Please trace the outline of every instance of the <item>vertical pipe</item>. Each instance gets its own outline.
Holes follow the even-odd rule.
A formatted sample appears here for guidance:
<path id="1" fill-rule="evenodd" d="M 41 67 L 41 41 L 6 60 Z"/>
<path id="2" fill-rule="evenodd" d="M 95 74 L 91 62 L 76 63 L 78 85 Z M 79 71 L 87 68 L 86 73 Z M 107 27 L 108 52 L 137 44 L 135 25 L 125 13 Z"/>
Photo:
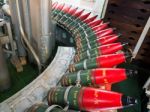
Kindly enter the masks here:
<path id="1" fill-rule="evenodd" d="M 20 33 L 18 21 L 17 15 L 16 11 L 17 13 L 16 9 L 17 11 L 16 6 L 16 1 L 14 0 L 9 0 L 9 4 L 10 8 L 11 18 L 12 22 L 15 35 L 15 39 L 17 44 L 18 51 L 18 55 L 22 57 L 26 56 L 26 52 L 25 49 L 22 44 L 21 39 L 21 33 Z"/>
<path id="2" fill-rule="evenodd" d="M 51 32 L 52 28 L 51 21 L 51 15 L 50 17 L 51 11 L 51 0 L 30 0 L 30 13 L 31 19 L 32 35 L 32 44 L 40 58 L 41 63 L 44 65 L 48 62 L 47 61 L 49 58 L 52 52 L 53 44 L 54 43 Z"/>
<path id="3" fill-rule="evenodd" d="M 40 43 L 41 41 L 40 53 L 41 61 L 44 65 L 45 64 L 47 60 L 50 56 L 52 51 L 52 45 L 51 45 L 52 43 L 50 39 L 51 39 L 51 29 L 50 25 L 51 27 L 50 19 L 51 15 L 50 17 L 51 6 L 52 8 L 51 3 L 51 1 L 49 0 L 40 0 L 40 6 L 41 4 L 40 9 L 41 7 L 40 11 L 40 15 L 41 21 L 40 20 L 41 26 L 41 34 L 40 41 L 41 39 Z"/>
<path id="4" fill-rule="evenodd" d="M 8 89 L 10 86 L 10 76 L 8 72 L 7 65 L 6 67 L 6 62 L 3 54 L 1 42 L 0 45 L 0 92 L 1 92 Z"/>
<path id="5" fill-rule="evenodd" d="M 23 8 L 22 6 L 23 10 L 23 15 L 24 19 L 23 23 L 24 21 L 24 27 L 23 25 L 24 29 L 24 30 L 27 36 L 29 42 L 32 46 L 32 34 L 31 23 L 30 8 L 30 0 L 23 0 L 21 1 L 22 3 Z M 30 52 L 28 51 L 27 51 L 29 56 L 28 57 L 28 58 L 31 63 L 34 62 L 34 57 L 30 56 Z"/>
<path id="6" fill-rule="evenodd" d="M 24 24 L 24 29 L 27 35 L 29 41 L 31 44 L 32 31 L 31 26 L 31 22 L 30 11 L 30 7 L 29 0 L 23 0 L 21 1 L 23 6 L 23 10 Z"/>
<path id="7" fill-rule="evenodd" d="M 41 64 L 38 56 L 29 42 L 27 38 L 23 28 L 22 25 L 21 15 L 19 5 L 19 0 L 16 0 L 16 5 L 18 17 L 19 28 L 19 32 L 20 31 L 22 36 L 21 37 L 24 41 L 32 54 L 34 57 L 37 63 L 39 70 L 40 72 L 41 68 Z"/>

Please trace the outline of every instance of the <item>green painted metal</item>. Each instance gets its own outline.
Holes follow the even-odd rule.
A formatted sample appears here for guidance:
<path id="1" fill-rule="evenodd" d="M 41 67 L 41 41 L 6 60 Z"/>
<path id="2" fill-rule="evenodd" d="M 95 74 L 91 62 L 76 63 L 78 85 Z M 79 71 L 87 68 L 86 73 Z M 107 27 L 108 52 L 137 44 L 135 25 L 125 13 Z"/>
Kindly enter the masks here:
<path id="1" fill-rule="evenodd" d="M 83 44 L 81 50 L 82 52 L 88 50 L 88 49 L 93 49 L 98 47 L 99 45 L 100 47 L 100 43 L 98 43 L 95 41 L 90 41 L 89 44 L 91 47 L 91 48 L 88 47 L 88 44 Z"/>
<path id="2" fill-rule="evenodd" d="M 69 91 L 68 92 L 68 96 L 66 96 L 67 98 L 67 103 L 65 100 L 65 93 L 67 89 L 67 87 L 58 87 L 54 88 L 49 91 L 48 98 L 49 105 L 57 104 L 63 106 L 63 107 L 69 105 L 69 108 L 72 109 L 78 110 L 79 109 L 79 105 L 77 100 L 78 98 L 80 87 L 71 87 Z"/>
<path id="3" fill-rule="evenodd" d="M 71 17 L 71 15 L 66 13 L 58 20 L 59 25 L 60 24 L 61 24 L 69 18 Z"/>
<path id="4" fill-rule="evenodd" d="M 88 50 L 84 52 L 82 52 L 79 54 L 76 55 L 79 56 L 80 61 L 86 59 L 92 58 L 100 55 L 97 48 L 93 48 L 95 49 Z M 89 53 L 89 54 L 88 55 L 88 53 Z"/>
<path id="5" fill-rule="evenodd" d="M 76 73 L 70 73 L 66 75 L 65 74 L 61 83 L 63 86 L 68 85 L 66 86 L 72 85 L 76 85 L 78 83 L 77 80 L 78 82 L 77 75 L 79 72 L 74 72 Z M 93 85 L 92 84 L 92 80 L 90 74 L 91 76 L 91 71 L 89 70 L 83 70 L 85 71 L 80 71 L 80 82 L 79 80 L 80 85 L 89 86 Z"/>
<path id="6" fill-rule="evenodd" d="M 85 29 L 82 25 L 82 28 L 80 25 L 79 28 L 75 29 L 75 32 L 74 30 L 73 34 L 75 37 L 79 35 L 80 35 L 81 39 L 84 38 L 85 38 L 85 36 L 93 34 L 91 35 L 95 35 L 94 34 L 93 30 L 89 27 Z"/>
<path id="7" fill-rule="evenodd" d="M 90 43 L 95 42 L 97 38 L 96 34 L 94 33 L 92 33 L 89 35 L 85 38 L 85 37 L 82 38 L 81 36 L 81 41 L 82 45 L 87 44 L 87 40 L 85 39 L 87 38 Z"/>
<path id="8" fill-rule="evenodd" d="M 91 59 L 85 60 L 74 64 L 74 67 L 75 67 L 75 71 L 84 70 L 84 69 L 92 69 L 92 68 L 97 68 L 96 58 L 91 58 Z M 85 63 L 85 61 L 87 62 Z M 85 66 L 84 63 L 85 63 Z M 86 66 L 86 67 L 85 67 Z"/>
<path id="9" fill-rule="evenodd" d="M 62 11 L 60 11 L 53 19 L 57 21 L 64 15 L 66 14 Z"/>
<path id="10" fill-rule="evenodd" d="M 54 18 L 60 14 L 61 13 L 63 13 L 59 10 L 56 9 L 52 11 L 52 18 Z"/>

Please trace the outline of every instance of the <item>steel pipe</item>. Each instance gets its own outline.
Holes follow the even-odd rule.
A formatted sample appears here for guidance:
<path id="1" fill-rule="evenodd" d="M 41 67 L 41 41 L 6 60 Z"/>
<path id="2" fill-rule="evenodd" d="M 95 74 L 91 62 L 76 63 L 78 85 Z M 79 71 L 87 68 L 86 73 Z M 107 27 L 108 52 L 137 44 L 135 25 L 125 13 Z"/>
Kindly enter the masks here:
<path id="1" fill-rule="evenodd" d="M 38 56 L 30 44 L 28 40 L 26 35 L 25 34 L 22 24 L 22 22 L 20 12 L 19 4 L 19 0 L 16 0 L 16 5 L 18 17 L 19 26 L 20 30 L 22 36 L 21 37 L 24 41 L 31 52 L 35 59 L 37 63 L 39 71 L 41 70 L 41 65 L 40 60 Z"/>

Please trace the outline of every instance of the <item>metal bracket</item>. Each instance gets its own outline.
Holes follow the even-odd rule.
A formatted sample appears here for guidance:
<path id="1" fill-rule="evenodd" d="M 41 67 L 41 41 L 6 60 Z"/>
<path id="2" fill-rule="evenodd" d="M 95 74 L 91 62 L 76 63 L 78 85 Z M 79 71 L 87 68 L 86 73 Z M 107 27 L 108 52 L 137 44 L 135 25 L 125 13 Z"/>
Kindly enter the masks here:
<path id="1" fill-rule="evenodd" d="M 2 19 L 0 21 L 0 27 L 5 26 L 7 31 L 6 30 L 6 34 L 5 35 L 0 37 L 0 41 L 3 45 L 6 44 L 10 43 L 11 49 L 12 50 L 8 52 L 11 53 L 12 57 L 11 58 L 11 62 L 15 67 L 17 70 L 17 72 L 19 72 L 23 71 L 23 69 L 22 65 L 25 65 L 26 64 L 26 60 L 25 57 L 21 57 L 20 60 L 17 55 L 15 50 L 16 50 L 15 44 L 13 38 L 11 28 L 10 22 L 8 21 L 6 21 Z"/>

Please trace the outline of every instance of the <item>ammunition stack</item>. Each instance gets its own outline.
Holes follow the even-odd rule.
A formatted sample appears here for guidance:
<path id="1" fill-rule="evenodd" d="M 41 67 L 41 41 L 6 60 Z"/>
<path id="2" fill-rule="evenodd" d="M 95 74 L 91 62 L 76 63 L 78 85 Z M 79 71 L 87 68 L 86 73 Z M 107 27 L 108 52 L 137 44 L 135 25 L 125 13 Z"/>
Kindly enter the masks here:
<path id="1" fill-rule="evenodd" d="M 50 90 L 47 97 L 49 106 L 54 105 L 61 105 L 64 109 L 60 112 L 66 111 L 70 109 L 78 111 L 89 111 L 87 112 L 99 111 L 100 112 L 104 110 L 113 110 L 117 109 L 124 108 L 137 104 L 137 100 L 129 96 L 126 96 L 121 93 L 111 91 L 111 85 L 122 81 L 128 78 L 133 77 L 138 73 L 134 70 L 130 70 L 122 68 L 116 68 L 116 66 L 122 63 L 126 62 L 132 58 L 132 54 L 128 52 L 127 53 L 123 52 L 127 43 L 116 42 L 121 35 L 114 32 L 115 28 L 109 28 L 109 23 L 104 23 L 102 19 L 97 19 L 97 16 L 91 16 L 91 13 L 86 13 L 81 9 L 63 4 L 58 4 L 57 2 L 53 4 L 52 11 L 52 17 L 57 23 L 60 26 L 66 30 L 71 33 L 76 43 L 76 54 L 74 58 L 74 62 L 69 66 L 69 73 L 65 74 L 64 75 L 61 80 L 61 87 L 55 87 Z M 34 112 L 45 112 L 43 111 L 31 111 Z M 44 106 L 40 106 L 41 109 Z M 48 112 L 53 112 L 51 111 L 45 111 Z M 57 107 L 56 109 L 61 109 Z M 60 111 L 55 111 L 58 112 Z"/>

